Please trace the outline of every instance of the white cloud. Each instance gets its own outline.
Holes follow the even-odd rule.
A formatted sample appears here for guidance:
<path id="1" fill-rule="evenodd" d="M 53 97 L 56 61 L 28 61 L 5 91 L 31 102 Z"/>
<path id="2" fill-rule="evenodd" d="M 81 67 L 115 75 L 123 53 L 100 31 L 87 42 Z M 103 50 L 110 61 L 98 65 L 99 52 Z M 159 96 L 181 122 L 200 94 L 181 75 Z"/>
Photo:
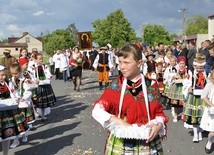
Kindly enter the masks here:
<path id="1" fill-rule="evenodd" d="M 43 10 L 39 10 L 41 11 L 38 11 L 32 14 L 35 16 L 40 16 L 44 14 L 45 12 Z"/>
<path id="2" fill-rule="evenodd" d="M 1 14 L 0 15 L 0 23 L 2 24 L 6 24 L 13 21 L 17 19 L 18 18 L 10 14 L 3 13 Z"/>
<path id="3" fill-rule="evenodd" d="M 7 30 L 14 32 L 20 31 L 19 30 L 19 29 L 17 25 L 15 24 L 10 24 L 9 26 L 8 24 Z"/>

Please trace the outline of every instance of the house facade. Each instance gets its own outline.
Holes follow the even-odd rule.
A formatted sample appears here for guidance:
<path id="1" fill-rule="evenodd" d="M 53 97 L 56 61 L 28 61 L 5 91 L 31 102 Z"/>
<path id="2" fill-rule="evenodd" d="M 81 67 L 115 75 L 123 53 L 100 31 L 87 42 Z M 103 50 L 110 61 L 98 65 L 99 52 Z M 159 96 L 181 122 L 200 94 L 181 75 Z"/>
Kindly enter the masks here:
<path id="1" fill-rule="evenodd" d="M 213 37 L 214 39 L 214 15 L 212 15 L 208 17 L 208 39 L 210 39 L 210 41 Z"/>
<path id="2" fill-rule="evenodd" d="M 21 48 L 25 47 L 27 48 L 29 52 L 33 52 L 32 51 L 33 48 L 37 48 L 39 52 L 40 51 L 43 51 L 43 46 L 42 39 L 37 37 L 35 37 L 31 35 L 27 32 L 24 32 L 22 36 L 20 37 L 9 37 L 7 43 L 4 44 L 0 44 L 0 56 L 2 56 L 5 49 L 7 49 L 11 50 L 11 55 L 16 56 L 18 56 Z"/>

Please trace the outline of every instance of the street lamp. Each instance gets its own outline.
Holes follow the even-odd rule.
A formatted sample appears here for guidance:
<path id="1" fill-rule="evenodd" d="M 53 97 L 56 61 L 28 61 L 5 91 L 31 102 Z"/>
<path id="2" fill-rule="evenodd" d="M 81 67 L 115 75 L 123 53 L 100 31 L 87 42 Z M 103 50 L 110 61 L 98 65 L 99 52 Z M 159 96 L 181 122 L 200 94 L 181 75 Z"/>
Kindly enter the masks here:
<path id="1" fill-rule="evenodd" d="M 183 20 L 182 18 L 183 22 L 182 25 L 183 23 L 182 32 L 182 36 L 184 37 L 185 24 L 186 18 L 186 14 L 188 9 L 186 8 L 181 8 L 183 9 L 179 9 L 178 12 L 182 13 L 182 16 Z"/>

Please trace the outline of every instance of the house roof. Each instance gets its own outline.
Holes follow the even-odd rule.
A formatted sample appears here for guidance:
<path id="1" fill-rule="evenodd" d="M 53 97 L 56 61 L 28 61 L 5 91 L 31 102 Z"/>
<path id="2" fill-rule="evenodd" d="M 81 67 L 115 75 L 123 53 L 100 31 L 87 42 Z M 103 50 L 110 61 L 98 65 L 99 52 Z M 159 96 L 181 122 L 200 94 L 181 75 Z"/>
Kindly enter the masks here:
<path id="1" fill-rule="evenodd" d="M 8 41 L 6 42 L 10 43 L 13 43 L 19 39 L 18 37 L 8 37 Z"/>
<path id="2" fill-rule="evenodd" d="M 194 35 L 190 35 L 178 37 L 173 39 L 173 41 L 186 40 L 192 40 L 197 38 L 197 35 L 193 34 Z"/>
<path id="3" fill-rule="evenodd" d="M 214 13 L 213 15 L 208 16 L 208 18 L 213 18 L 214 17 Z"/>
<path id="4" fill-rule="evenodd" d="M 11 48 L 16 47 L 14 48 L 19 47 L 28 47 L 27 43 L 7 43 L 3 44 L 0 44 L 0 47 L 5 48 L 6 48 L 13 47 Z"/>
<path id="5" fill-rule="evenodd" d="M 27 32 L 23 32 L 23 35 L 20 37 L 8 37 L 8 43 L 14 43 L 20 39 L 26 36 L 27 35 L 29 35 L 38 40 L 42 42 L 42 37 L 35 37 L 31 35 Z"/>

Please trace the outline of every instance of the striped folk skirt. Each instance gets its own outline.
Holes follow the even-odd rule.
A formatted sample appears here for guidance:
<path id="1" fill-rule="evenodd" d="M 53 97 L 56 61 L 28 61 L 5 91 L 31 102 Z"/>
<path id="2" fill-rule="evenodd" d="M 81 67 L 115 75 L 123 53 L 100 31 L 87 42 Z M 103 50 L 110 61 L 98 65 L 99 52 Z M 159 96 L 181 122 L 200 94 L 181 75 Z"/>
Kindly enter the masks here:
<path id="1" fill-rule="evenodd" d="M 33 124 L 31 123 L 35 122 L 35 115 L 32 107 L 30 107 L 26 108 L 19 109 L 20 111 L 21 112 L 22 112 L 25 117 L 26 121 L 28 124 Z"/>
<path id="2" fill-rule="evenodd" d="M 187 123 L 188 124 L 194 124 L 199 125 L 201 121 L 201 120 L 204 110 L 206 104 L 205 103 L 201 98 L 201 96 L 197 95 L 198 96 L 191 94 L 189 94 L 188 97 L 187 101 L 184 105 L 183 112 L 183 121 Z"/>
<path id="3" fill-rule="evenodd" d="M 184 99 L 185 99 L 183 94 L 182 91 L 183 86 L 182 83 L 178 83 L 174 84 L 169 88 L 170 92 L 169 90 L 167 97 L 168 95 L 168 97 L 171 101 L 169 104 L 174 107 L 182 107 L 183 105 L 183 103 Z"/>
<path id="4" fill-rule="evenodd" d="M 0 141 L 9 139 L 13 139 L 20 134 L 21 134 L 28 130 L 28 126 L 23 113 L 17 110 L 7 110 L 5 111 L 0 111 Z"/>
<path id="5" fill-rule="evenodd" d="M 37 109 L 38 108 L 44 108 L 51 107 L 56 102 L 56 98 L 53 90 L 51 84 L 47 84 L 43 85 L 39 85 L 36 92 L 36 96 L 37 100 L 35 105 Z"/>
<path id="6" fill-rule="evenodd" d="M 111 134 L 110 134 L 107 140 L 105 152 L 105 155 L 123 155 L 127 154 L 134 155 L 142 155 L 140 154 L 147 155 L 163 155 L 163 153 L 161 141 L 159 137 L 158 137 L 151 142 L 147 144 L 145 140 L 127 139 L 118 138 Z"/>

